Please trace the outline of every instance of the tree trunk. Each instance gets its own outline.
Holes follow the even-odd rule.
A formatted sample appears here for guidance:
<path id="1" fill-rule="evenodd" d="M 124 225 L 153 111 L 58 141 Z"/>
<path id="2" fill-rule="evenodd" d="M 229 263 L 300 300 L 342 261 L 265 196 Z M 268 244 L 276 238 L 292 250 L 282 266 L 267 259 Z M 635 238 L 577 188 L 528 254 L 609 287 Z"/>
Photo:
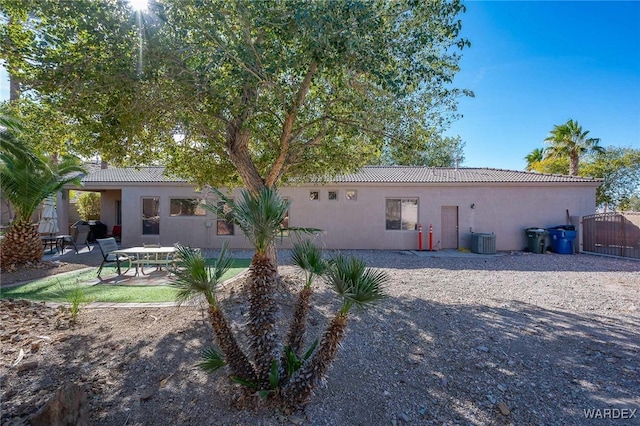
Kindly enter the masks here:
<path id="1" fill-rule="evenodd" d="M 20 85 L 16 77 L 10 75 L 10 101 L 16 101 L 19 99 L 20 95 Z"/>
<path id="2" fill-rule="evenodd" d="M 324 333 L 316 351 L 312 356 L 301 368 L 297 370 L 282 390 L 280 394 L 281 402 L 286 410 L 291 411 L 301 408 L 308 402 L 312 394 L 313 390 L 325 376 L 331 364 L 336 357 L 347 326 L 347 314 L 338 313 L 333 319 Z"/>
<path id="3" fill-rule="evenodd" d="M 44 248 L 36 226 L 27 221 L 15 220 L 11 225 L 0 245 L 0 267 L 4 270 L 30 262 L 35 263 L 40 262 L 44 253 Z"/>
<path id="4" fill-rule="evenodd" d="M 577 176 L 578 174 L 579 162 L 579 155 L 576 153 L 571 153 L 570 156 L 569 175 L 572 176 Z"/>
<path id="5" fill-rule="evenodd" d="M 250 132 L 239 128 L 235 122 L 230 122 L 227 126 L 227 147 L 230 158 L 237 170 L 245 186 L 250 192 L 255 194 L 265 187 L 265 184 L 259 173 L 255 167 L 251 158 L 248 146 L 250 137 Z"/>
<path id="6" fill-rule="evenodd" d="M 209 316 L 218 344 L 225 355 L 226 361 L 233 375 L 245 381 L 253 382 L 257 381 L 255 370 L 246 356 L 238 344 L 230 327 L 222 311 L 216 306 L 209 306 Z"/>

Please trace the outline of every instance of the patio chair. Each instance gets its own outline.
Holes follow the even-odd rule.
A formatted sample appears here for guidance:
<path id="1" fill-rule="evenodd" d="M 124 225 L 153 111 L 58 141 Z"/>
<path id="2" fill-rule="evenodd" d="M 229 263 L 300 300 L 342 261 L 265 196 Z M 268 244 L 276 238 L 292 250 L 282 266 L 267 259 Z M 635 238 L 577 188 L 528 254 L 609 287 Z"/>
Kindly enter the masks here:
<path id="1" fill-rule="evenodd" d="M 121 264 L 124 262 L 128 262 L 128 266 L 127 271 L 131 268 L 131 258 L 125 255 L 113 253 L 113 251 L 118 250 L 118 246 L 116 241 L 114 237 L 108 237 L 110 238 L 98 239 L 96 241 L 98 244 L 103 257 L 103 260 L 98 270 L 97 275 L 99 279 L 102 270 L 105 264 L 116 264 L 118 275 L 122 275 L 121 268 Z"/>
<path id="2" fill-rule="evenodd" d="M 57 242 L 60 246 L 61 253 L 64 253 L 65 246 L 69 243 L 74 247 L 76 254 L 79 254 L 79 250 L 78 246 L 86 245 L 89 250 L 91 250 L 91 247 L 88 242 L 88 236 L 91 230 L 89 225 L 78 224 L 71 227 L 71 235 L 58 235 L 56 238 Z"/>

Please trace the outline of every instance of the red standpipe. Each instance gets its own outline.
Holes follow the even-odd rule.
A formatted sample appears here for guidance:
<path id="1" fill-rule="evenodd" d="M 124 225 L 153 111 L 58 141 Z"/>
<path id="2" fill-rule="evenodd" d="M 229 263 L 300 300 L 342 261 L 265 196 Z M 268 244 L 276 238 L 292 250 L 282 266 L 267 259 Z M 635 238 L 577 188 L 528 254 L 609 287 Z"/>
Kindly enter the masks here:
<path id="1" fill-rule="evenodd" d="M 419 251 L 421 251 L 423 250 L 422 235 L 422 227 L 419 223 L 418 231 L 419 247 Z"/>
<path id="2" fill-rule="evenodd" d="M 433 228 L 431 223 L 429 226 L 429 251 L 433 251 Z"/>

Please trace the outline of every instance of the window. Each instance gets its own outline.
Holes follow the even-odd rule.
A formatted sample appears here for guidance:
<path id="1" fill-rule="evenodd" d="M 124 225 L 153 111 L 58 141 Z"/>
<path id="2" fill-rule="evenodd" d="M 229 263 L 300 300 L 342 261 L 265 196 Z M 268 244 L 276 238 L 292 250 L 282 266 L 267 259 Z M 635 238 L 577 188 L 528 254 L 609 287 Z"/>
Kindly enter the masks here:
<path id="1" fill-rule="evenodd" d="M 226 219 L 229 218 L 225 216 L 231 212 L 231 207 L 227 205 L 224 201 L 218 201 L 218 208 L 221 208 L 225 214 L 222 216 L 218 215 L 216 223 L 216 231 L 217 235 L 234 235 L 234 226 L 232 222 Z"/>
<path id="2" fill-rule="evenodd" d="M 206 216 L 206 211 L 203 206 L 203 200 L 191 199 L 174 198 L 170 200 L 170 216 L 174 217 L 181 216 Z"/>
<path id="3" fill-rule="evenodd" d="M 357 199 L 357 191 L 355 190 L 349 190 L 345 191 L 345 199 L 351 201 L 356 201 Z"/>
<path id="4" fill-rule="evenodd" d="M 339 200 L 338 199 L 338 192 L 336 191 L 328 191 L 328 200 L 335 201 Z"/>
<path id="5" fill-rule="evenodd" d="M 142 224 L 143 228 L 142 233 L 144 235 L 159 235 L 159 197 L 154 197 L 152 198 L 142 198 Z"/>
<path id="6" fill-rule="evenodd" d="M 309 199 L 312 200 L 319 200 L 319 192 L 317 191 L 310 191 Z"/>
<path id="7" fill-rule="evenodd" d="M 386 199 L 386 230 L 417 230 L 418 214 L 418 200 L 415 198 L 409 198 L 405 199 Z"/>

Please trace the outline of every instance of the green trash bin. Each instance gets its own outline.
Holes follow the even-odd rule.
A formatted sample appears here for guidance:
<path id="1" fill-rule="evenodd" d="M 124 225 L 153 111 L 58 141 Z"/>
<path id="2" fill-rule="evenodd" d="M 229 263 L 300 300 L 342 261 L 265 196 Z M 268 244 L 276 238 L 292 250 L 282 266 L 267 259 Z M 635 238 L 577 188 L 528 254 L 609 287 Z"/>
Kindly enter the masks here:
<path id="1" fill-rule="evenodd" d="M 525 230 L 528 241 L 528 251 L 534 253 L 539 254 L 544 253 L 546 244 L 546 238 L 549 233 L 546 229 L 540 228 L 529 228 Z"/>

